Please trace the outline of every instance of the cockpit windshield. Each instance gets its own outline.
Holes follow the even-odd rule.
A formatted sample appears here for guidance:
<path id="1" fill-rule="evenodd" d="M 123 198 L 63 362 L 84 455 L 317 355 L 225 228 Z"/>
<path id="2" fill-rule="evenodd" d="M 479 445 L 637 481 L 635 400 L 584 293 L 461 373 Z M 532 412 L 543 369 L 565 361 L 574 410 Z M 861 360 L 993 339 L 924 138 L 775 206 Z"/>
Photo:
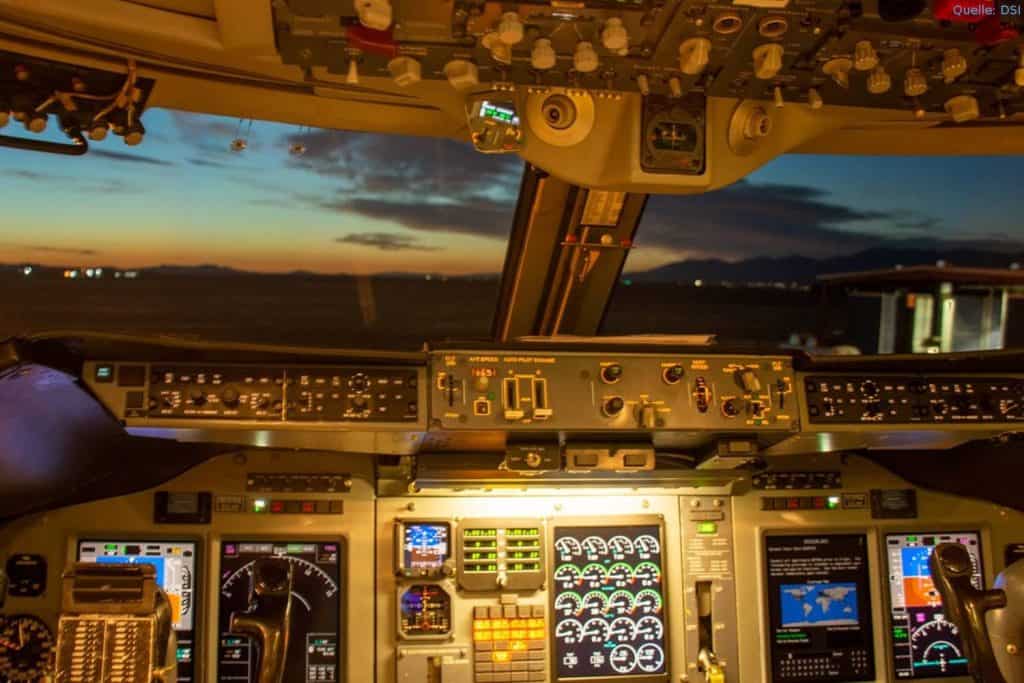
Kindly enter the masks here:
<path id="1" fill-rule="evenodd" d="M 0 230 L 0 270 L 6 295 L 0 298 L 0 337 L 64 330 L 159 334 L 207 340 L 310 345 L 417 348 L 427 339 L 486 337 L 491 329 L 524 164 L 516 155 L 483 155 L 455 140 L 338 131 L 162 110 L 148 112 L 146 144 L 132 149 L 110 138 L 81 159 L 8 150 L 0 156 L 5 215 Z M 784 155 L 733 186 L 703 195 L 650 197 L 600 331 L 605 334 L 715 334 L 720 342 L 837 353 L 940 352 L 1010 348 L 1024 346 L 1024 226 L 1019 221 L 1024 202 L 1016 188 L 1024 168 L 1021 158 L 809 156 Z"/>

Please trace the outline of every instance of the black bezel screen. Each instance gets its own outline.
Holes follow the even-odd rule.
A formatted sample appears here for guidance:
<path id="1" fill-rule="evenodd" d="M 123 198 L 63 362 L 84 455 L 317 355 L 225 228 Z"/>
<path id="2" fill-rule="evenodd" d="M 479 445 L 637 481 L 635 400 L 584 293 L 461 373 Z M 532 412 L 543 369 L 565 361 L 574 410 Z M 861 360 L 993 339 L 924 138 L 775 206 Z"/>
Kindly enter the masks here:
<path id="1" fill-rule="evenodd" d="M 196 644 L 195 635 L 198 610 L 198 588 L 200 584 L 198 574 L 197 543 L 190 541 L 138 539 L 120 539 L 78 540 L 76 555 L 78 561 L 102 564 L 126 564 L 145 563 L 155 566 L 158 586 L 164 591 L 170 602 L 177 644 L 177 682 L 189 683 L 195 679 Z"/>
<path id="2" fill-rule="evenodd" d="M 344 664 L 341 658 L 342 650 L 340 619 L 343 592 L 342 571 L 344 545 L 336 541 L 281 541 L 259 540 L 253 541 L 223 540 L 220 546 L 220 564 L 218 680 L 256 682 L 256 648 L 249 638 L 229 632 L 230 615 L 247 609 L 254 560 L 261 557 L 283 557 L 293 564 L 291 626 L 284 679 L 288 681 L 314 681 L 331 683 L 343 679 Z"/>
<path id="3" fill-rule="evenodd" d="M 875 678 L 874 651 L 868 561 L 867 537 L 863 534 L 810 534 L 806 535 L 769 535 L 765 537 L 765 576 L 768 595 L 772 681 L 869 681 Z"/>
<path id="4" fill-rule="evenodd" d="M 402 568 L 407 572 L 424 576 L 441 574 L 445 561 L 451 557 L 452 549 L 451 525 L 447 522 L 406 521 L 402 523 Z"/>
<path id="5" fill-rule="evenodd" d="M 558 681 L 594 678 L 620 680 L 665 680 L 668 675 L 668 633 L 663 565 L 662 532 L 660 524 L 604 526 L 560 526 L 553 531 L 552 610 L 553 669 Z"/>
<path id="6" fill-rule="evenodd" d="M 893 671 L 897 680 L 969 676 L 967 661 L 957 628 L 945 618 L 940 597 L 932 581 L 928 560 L 935 545 L 946 542 L 961 543 L 967 548 L 972 560 L 972 582 L 977 589 L 983 588 L 983 573 L 981 540 L 978 531 L 948 532 L 925 531 L 887 534 L 885 547 L 888 566 Z"/>

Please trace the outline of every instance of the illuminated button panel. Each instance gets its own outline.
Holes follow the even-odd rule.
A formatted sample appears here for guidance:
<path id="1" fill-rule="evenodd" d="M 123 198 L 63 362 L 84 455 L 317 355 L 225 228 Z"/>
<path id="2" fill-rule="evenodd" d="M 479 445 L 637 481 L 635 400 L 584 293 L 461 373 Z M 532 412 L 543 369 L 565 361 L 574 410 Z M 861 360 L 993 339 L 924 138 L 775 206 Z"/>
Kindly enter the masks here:
<path id="1" fill-rule="evenodd" d="M 536 520 L 464 520 L 459 527 L 458 574 L 459 584 L 464 590 L 473 591 L 504 590 L 538 590 L 544 582 L 544 530 Z"/>
<path id="2" fill-rule="evenodd" d="M 475 607 L 473 617 L 474 665 L 474 682 L 479 683 L 492 683 L 546 681 L 547 642 L 546 635 L 545 607 L 541 605 L 496 605 Z"/>

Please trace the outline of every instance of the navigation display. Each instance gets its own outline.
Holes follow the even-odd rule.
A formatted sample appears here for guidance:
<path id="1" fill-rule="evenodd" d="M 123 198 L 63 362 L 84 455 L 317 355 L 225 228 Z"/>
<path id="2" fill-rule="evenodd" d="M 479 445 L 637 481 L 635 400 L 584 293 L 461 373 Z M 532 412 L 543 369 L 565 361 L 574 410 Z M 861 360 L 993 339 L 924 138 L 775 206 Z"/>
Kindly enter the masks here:
<path id="1" fill-rule="evenodd" d="M 288 681 L 332 682 L 339 681 L 341 668 L 339 637 L 339 618 L 341 607 L 341 579 L 342 547 L 337 542 L 225 541 L 221 543 L 220 568 L 218 680 L 255 683 L 258 675 L 256 646 L 249 638 L 228 632 L 232 612 L 241 612 L 247 610 L 254 560 L 263 557 L 283 557 L 293 564 L 291 626 L 284 679 Z"/>
<path id="2" fill-rule="evenodd" d="M 177 643 L 177 670 L 179 682 L 191 682 L 194 677 L 194 642 L 197 579 L 196 572 L 196 544 L 191 542 L 171 541 L 123 540 L 79 540 L 77 550 L 77 561 L 104 564 L 149 564 L 155 567 L 157 585 L 164 590 L 170 604 Z"/>
<path id="3" fill-rule="evenodd" d="M 921 532 L 886 535 L 886 541 L 892 626 L 893 654 L 893 665 L 896 678 L 900 679 L 968 676 L 968 664 L 957 628 L 952 622 L 946 620 L 940 596 L 932 581 L 929 565 L 929 558 L 935 546 L 944 542 L 959 543 L 966 547 L 972 562 L 972 584 L 980 590 L 983 586 L 980 536 L 977 531 L 962 532 Z"/>
<path id="4" fill-rule="evenodd" d="M 808 680 L 865 681 L 875 679 L 873 639 L 866 536 L 861 534 L 824 535 L 802 536 L 769 536 L 765 538 L 768 597 L 771 635 L 772 675 L 774 681 Z"/>
<path id="5" fill-rule="evenodd" d="M 401 568 L 405 574 L 416 576 L 432 576 L 441 574 L 444 563 L 450 556 L 450 527 L 449 523 L 401 522 L 402 546 Z"/>
<path id="6" fill-rule="evenodd" d="M 642 678 L 663 679 L 667 677 L 667 636 L 660 524 L 612 526 L 566 526 L 555 529 L 553 575 L 554 652 L 558 679 L 597 678 Z"/>

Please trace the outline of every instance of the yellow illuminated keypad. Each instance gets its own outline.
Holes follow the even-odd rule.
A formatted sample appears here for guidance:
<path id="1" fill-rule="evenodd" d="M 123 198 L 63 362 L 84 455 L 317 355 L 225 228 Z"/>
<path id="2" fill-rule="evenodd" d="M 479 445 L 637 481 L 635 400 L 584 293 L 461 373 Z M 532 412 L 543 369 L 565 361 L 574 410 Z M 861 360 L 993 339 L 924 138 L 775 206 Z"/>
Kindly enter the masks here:
<path id="1" fill-rule="evenodd" d="M 546 630 L 545 609 L 542 605 L 475 607 L 473 625 L 475 683 L 521 683 L 546 681 L 547 634 Z"/>

